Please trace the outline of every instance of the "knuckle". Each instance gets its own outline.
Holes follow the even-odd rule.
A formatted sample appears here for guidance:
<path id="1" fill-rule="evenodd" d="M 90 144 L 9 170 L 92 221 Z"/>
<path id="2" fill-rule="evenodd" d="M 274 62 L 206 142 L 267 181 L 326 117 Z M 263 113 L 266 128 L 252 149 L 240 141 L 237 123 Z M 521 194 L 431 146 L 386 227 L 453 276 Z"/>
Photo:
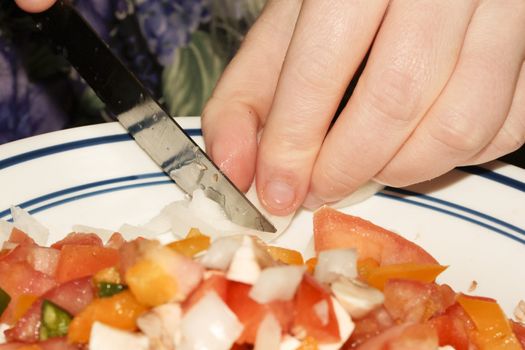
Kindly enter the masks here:
<path id="1" fill-rule="evenodd" d="M 312 179 L 312 190 L 318 197 L 327 202 L 332 202 L 341 198 L 346 194 L 350 193 L 351 190 L 357 188 L 362 182 L 354 178 L 350 173 L 348 168 L 344 166 L 344 162 L 333 160 L 331 162 L 318 168 L 318 171 Z"/>
<path id="2" fill-rule="evenodd" d="M 408 70 L 391 68 L 386 70 L 381 74 L 371 79 L 365 86 L 365 92 L 363 98 L 364 107 L 377 117 L 395 124 L 405 124 L 412 121 L 417 116 L 414 114 L 421 93 L 414 77 Z"/>
<path id="3" fill-rule="evenodd" d="M 464 113 L 455 111 L 456 112 L 450 112 L 439 117 L 438 121 L 430 131 L 430 136 L 443 145 L 455 153 L 472 153 L 480 150 L 489 137 L 488 132 L 483 126 L 483 123 L 478 123 L 465 115 Z"/>
<path id="4" fill-rule="evenodd" d="M 525 144 L 525 128 L 511 128 L 505 127 L 501 130 L 502 136 L 498 138 L 498 142 L 495 143 L 495 146 L 505 154 L 512 152 L 518 149 Z"/>

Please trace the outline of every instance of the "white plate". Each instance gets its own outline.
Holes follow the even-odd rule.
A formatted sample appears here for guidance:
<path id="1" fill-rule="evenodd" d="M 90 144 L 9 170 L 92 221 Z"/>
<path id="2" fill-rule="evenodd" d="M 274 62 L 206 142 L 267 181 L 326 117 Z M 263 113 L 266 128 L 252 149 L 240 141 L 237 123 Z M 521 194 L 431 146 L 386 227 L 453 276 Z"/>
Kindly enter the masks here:
<path id="1" fill-rule="evenodd" d="M 440 278 L 441 282 L 449 283 L 457 290 L 466 292 L 474 279 L 479 285 L 474 293 L 497 298 L 509 316 L 517 302 L 525 296 L 525 171 L 502 163 L 491 163 L 488 168 L 472 167 L 454 171 L 436 180 L 402 190 L 387 189 L 364 202 L 342 211 L 363 217 L 403 235 L 424 247 L 443 264 L 451 265 Z M 166 204 L 184 197 L 182 193 L 139 148 L 118 124 L 110 123 L 60 131 L 7 144 L 0 147 L 0 219 L 9 219 L 9 206 L 21 205 L 52 230 L 52 239 L 56 240 L 65 235 L 75 223 L 115 230 L 123 223 L 144 224 Z M 312 233 L 312 212 L 300 211 L 288 231 L 278 239 L 278 244 L 302 250 L 306 248 Z M 181 118 L 180 122 L 197 141 L 202 146 L 199 118 Z"/>

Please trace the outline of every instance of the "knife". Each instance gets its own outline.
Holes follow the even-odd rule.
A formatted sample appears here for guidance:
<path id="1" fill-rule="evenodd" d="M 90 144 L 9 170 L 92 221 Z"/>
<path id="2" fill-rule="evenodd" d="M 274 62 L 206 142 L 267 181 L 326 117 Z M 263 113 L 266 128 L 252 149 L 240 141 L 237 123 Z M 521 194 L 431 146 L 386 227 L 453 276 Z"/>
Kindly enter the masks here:
<path id="1" fill-rule="evenodd" d="M 128 131 L 139 145 L 185 193 L 191 196 L 195 190 L 202 189 L 207 197 L 219 203 L 231 221 L 241 226 L 272 233 L 277 232 L 275 228 L 211 160 L 201 148 L 187 135 L 183 129 L 152 96 L 148 91 L 112 52 L 109 48 L 71 4 L 63 0 L 59 0 L 48 10 L 42 13 L 32 15 L 36 28 L 49 38 L 54 48 L 66 58 L 105 104 L 108 109 Z"/>

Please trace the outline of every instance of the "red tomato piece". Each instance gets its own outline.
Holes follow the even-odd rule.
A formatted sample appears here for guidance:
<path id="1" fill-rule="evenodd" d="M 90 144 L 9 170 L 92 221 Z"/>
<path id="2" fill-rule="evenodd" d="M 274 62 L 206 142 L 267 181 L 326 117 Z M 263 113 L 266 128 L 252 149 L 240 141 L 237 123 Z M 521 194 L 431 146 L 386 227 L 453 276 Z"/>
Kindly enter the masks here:
<path id="1" fill-rule="evenodd" d="M 367 341 L 395 325 L 394 321 L 382 305 L 359 320 L 354 320 L 355 324 L 355 328 L 350 338 L 346 343 L 345 349 L 355 349 Z"/>
<path id="2" fill-rule="evenodd" d="M 91 281 L 91 278 L 84 278 L 78 280 L 67 282 L 49 291 L 43 295 L 34 303 L 20 320 L 16 323 L 14 327 L 5 332 L 6 338 L 10 341 L 37 342 L 41 316 L 41 308 L 43 300 L 49 300 L 67 311 L 73 315 L 77 314 L 90 304 L 94 297 L 94 293 Z"/>
<path id="3" fill-rule="evenodd" d="M 24 262 L 8 263 L 0 260 L 0 287 L 10 295 L 11 301 L 7 309 L 5 310 L 0 319 L 0 323 L 2 322 L 10 324 L 14 321 L 13 316 L 13 310 L 18 301 L 18 298 L 23 294 L 28 294 L 36 296 L 39 296 L 43 294 L 56 286 L 57 284 L 53 278 L 35 270 L 28 264 Z"/>
<path id="4" fill-rule="evenodd" d="M 314 233 L 315 247 L 317 252 L 330 249 L 341 248 L 353 248 L 357 250 L 359 259 L 373 258 L 382 265 L 407 263 L 430 264 L 437 264 L 437 262 L 432 256 L 419 246 L 396 234 L 361 218 L 344 214 L 328 207 L 323 207 L 315 212 L 314 217 Z"/>
<path id="5" fill-rule="evenodd" d="M 226 302 L 229 307 L 237 316 L 239 320 L 244 326 L 243 332 L 237 340 L 237 344 L 247 343 L 254 344 L 258 328 L 260 323 L 269 312 L 273 314 L 279 322 L 284 333 L 289 330 L 293 315 L 293 301 L 276 301 L 266 304 L 260 304 L 249 297 L 249 292 L 252 286 L 243 283 L 228 281 Z"/>
<path id="6" fill-rule="evenodd" d="M 338 322 L 335 315 L 331 298 L 330 293 L 311 276 L 306 274 L 299 286 L 295 296 L 295 312 L 293 326 L 294 331 L 305 331 L 307 335 L 317 340 L 319 344 L 338 342 L 340 338 Z M 328 306 L 328 317 L 327 322 L 319 317 L 315 310 L 315 305 L 322 302 L 326 302 Z"/>
<path id="7" fill-rule="evenodd" d="M 120 249 L 126 242 L 122 235 L 118 232 L 114 232 L 108 241 L 105 246 L 109 248 L 118 249 Z"/>
<path id="8" fill-rule="evenodd" d="M 361 350 L 427 350 L 435 350 L 438 346 L 438 338 L 435 330 L 429 324 L 413 324 L 405 323 L 391 328 L 370 340 L 360 347 L 358 348 Z"/>
<path id="9" fill-rule="evenodd" d="M 21 262 L 26 262 L 34 269 L 47 275 L 54 276 L 55 274 L 59 256 L 59 251 L 56 249 L 44 247 L 40 247 L 36 245 L 28 245 L 22 244 L 0 257 L 0 260 L 8 263 Z"/>
<path id="10" fill-rule="evenodd" d="M 11 232 L 8 242 L 15 243 L 21 245 L 34 245 L 36 244 L 34 240 L 28 235 L 24 232 L 15 227 Z"/>
<path id="11" fill-rule="evenodd" d="M 57 280 L 61 283 L 80 278 L 93 275 L 102 269 L 112 267 L 118 265 L 120 260 L 119 251 L 114 249 L 104 247 L 95 245 L 64 245 L 61 250 L 56 275 Z"/>
<path id="12" fill-rule="evenodd" d="M 50 246 L 56 249 L 62 249 L 66 245 L 78 245 L 99 246 L 103 246 L 102 239 L 93 233 L 76 233 L 74 232 L 69 234 L 63 239 Z"/>
<path id="13" fill-rule="evenodd" d="M 384 293 L 385 298 L 384 305 L 386 309 L 393 318 L 395 320 L 399 322 L 423 322 L 428 320 L 434 316 L 443 313 L 450 306 L 454 303 L 454 298 L 450 294 L 450 286 L 442 287 L 434 283 L 428 283 L 416 281 L 404 280 L 395 280 L 390 280 L 385 284 Z"/>
<path id="14" fill-rule="evenodd" d="M 513 331 L 521 345 L 524 350 L 525 348 L 525 325 L 519 323 L 512 320 L 510 320 L 511 326 Z"/>
<path id="15" fill-rule="evenodd" d="M 204 296 L 209 292 L 214 291 L 220 297 L 225 301 L 227 300 L 227 294 L 228 282 L 223 274 L 214 274 L 209 277 L 203 280 L 200 284 L 192 293 L 186 300 L 183 304 L 183 309 L 185 313 L 188 310 Z"/>
<path id="16" fill-rule="evenodd" d="M 437 332 L 439 340 L 439 345 L 442 346 L 448 345 L 453 346 L 455 350 L 470 350 L 472 345 L 469 334 L 476 328 L 472 322 L 472 321 L 459 304 L 455 303 L 446 310 L 444 314 L 438 316 L 430 320 L 429 323 Z"/>

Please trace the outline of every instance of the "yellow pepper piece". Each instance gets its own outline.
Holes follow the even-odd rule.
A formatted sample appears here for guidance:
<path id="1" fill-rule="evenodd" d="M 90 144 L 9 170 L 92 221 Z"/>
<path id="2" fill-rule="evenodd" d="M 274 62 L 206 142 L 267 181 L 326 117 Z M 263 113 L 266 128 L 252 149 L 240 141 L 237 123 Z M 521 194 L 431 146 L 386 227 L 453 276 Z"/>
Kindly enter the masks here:
<path id="1" fill-rule="evenodd" d="M 102 282 L 109 283 L 121 284 L 121 279 L 120 274 L 116 267 L 109 267 L 111 268 L 106 268 L 96 273 L 93 277 L 93 282 L 97 285 Z"/>
<path id="2" fill-rule="evenodd" d="M 14 312 L 14 317 L 15 321 L 18 321 L 28 310 L 32 305 L 38 298 L 38 296 L 27 294 L 22 294 L 18 299 Z"/>
<path id="3" fill-rule="evenodd" d="M 197 228 L 191 228 L 188 232 L 185 238 L 190 238 L 198 236 L 203 236 L 204 234 Z"/>
<path id="4" fill-rule="evenodd" d="M 377 269 L 380 265 L 378 261 L 370 257 L 363 259 L 359 259 L 357 262 L 357 268 L 359 277 L 365 281 L 366 281 L 373 271 Z"/>
<path id="5" fill-rule="evenodd" d="M 129 288 L 139 302 L 147 306 L 157 306 L 171 301 L 176 295 L 178 291 L 177 282 L 174 277 L 169 274 L 160 264 L 147 259 L 139 261 L 127 270 L 125 278 Z"/>
<path id="6" fill-rule="evenodd" d="M 401 279 L 418 281 L 423 282 L 431 282 L 435 281 L 436 277 L 448 267 L 436 264 L 424 264 L 404 263 L 402 264 L 397 264 L 380 266 L 372 270 L 366 280 L 368 284 L 378 289 L 383 290 L 387 281 L 391 279 Z"/>
<path id="7" fill-rule="evenodd" d="M 474 334 L 475 344 L 482 350 L 521 350 L 522 348 L 512 329 L 508 320 L 501 308 L 494 300 L 486 298 L 474 297 L 461 294 L 457 297 L 457 301 L 462 307 L 472 320 L 476 327 Z"/>
<path id="8" fill-rule="evenodd" d="M 285 248 L 273 246 L 267 246 L 266 250 L 269 254 L 274 260 L 282 262 L 289 265 L 303 265 L 304 261 L 301 253 L 295 250 Z"/>
<path id="9" fill-rule="evenodd" d="M 318 343 L 315 338 L 308 336 L 301 342 L 301 345 L 295 350 L 318 350 Z"/>
<path id="10" fill-rule="evenodd" d="M 192 257 L 200 252 L 208 249 L 210 245 L 210 237 L 200 234 L 200 232 L 197 234 L 192 234 L 191 230 L 187 237 L 187 238 L 173 242 L 167 245 L 171 249 L 178 253 L 188 257 Z"/>
<path id="11" fill-rule="evenodd" d="M 116 328 L 129 331 L 137 330 L 136 321 L 139 316 L 146 311 L 146 307 L 139 303 L 135 297 L 128 291 L 124 291 L 110 297 L 93 300 L 84 310 L 74 317 L 69 326 L 68 333 L 68 341 L 74 343 L 88 343 L 91 331 L 92 325 L 97 321 Z"/>
<path id="12" fill-rule="evenodd" d="M 313 258 L 308 259 L 305 263 L 307 270 L 308 273 L 313 274 L 318 260 L 316 257 L 311 257 Z"/>

